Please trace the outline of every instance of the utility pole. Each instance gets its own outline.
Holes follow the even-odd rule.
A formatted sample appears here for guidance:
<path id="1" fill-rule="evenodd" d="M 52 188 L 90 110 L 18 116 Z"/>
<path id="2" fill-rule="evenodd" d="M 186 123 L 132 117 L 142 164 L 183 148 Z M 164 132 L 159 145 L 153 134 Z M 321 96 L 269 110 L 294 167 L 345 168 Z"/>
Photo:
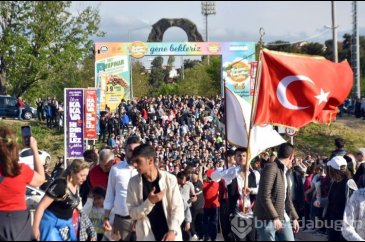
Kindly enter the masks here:
<path id="1" fill-rule="evenodd" d="M 205 41 L 208 42 L 208 16 L 210 15 L 214 15 L 216 14 L 215 5 L 215 1 L 202 1 L 201 4 L 202 11 L 202 15 L 205 16 Z M 209 55 L 208 57 L 208 66 L 209 64 Z"/>
<path id="2" fill-rule="evenodd" d="M 337 34 L 337 30 L 338 26 L 336 26 L 336 5 L 335 1 L 331 1 L 332 19 L 332 25 L 333 43 L 333 48 L 334 62 L 338 63 L 338 49 Z"/>
<path id="3" fill-rule="evenodd" d="M 356 98 L 361 98 L 360 76 L 360 50 L 359 33 L 358 20 L 357 1 L 353 1 L 353 25 L 352 46 L 351 50 L 352 62 L 352 66 L 354 74 L 355 84 L 354 96 L 358 97 Z"/>

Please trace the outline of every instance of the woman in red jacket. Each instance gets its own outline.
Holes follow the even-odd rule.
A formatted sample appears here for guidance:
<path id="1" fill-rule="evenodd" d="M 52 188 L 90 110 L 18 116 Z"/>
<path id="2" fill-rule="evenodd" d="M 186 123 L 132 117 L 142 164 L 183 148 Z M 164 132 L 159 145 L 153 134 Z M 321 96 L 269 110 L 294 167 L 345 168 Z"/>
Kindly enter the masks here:
<path id="1" fill-rule="evenodd" d="M 25 198 L 26 190 L 26 185 L 37 187 L 41 186 L 45 180 L 45 173 L 39 157 L 37 143 L 35 139 L 31 137 L 30 147 L 34 155 L 34 171 L 27 165 L 23 164 L 19 164 L 19 149 L 16 137 L 15 132 L 8 128 L 0 126 L 0 211 L 0 241 L 19 241 L 17 240 L 29 241 L 34 240 L 33 231 L 31 225 L 31 218 L 29 210 L 28 211 Z"/>

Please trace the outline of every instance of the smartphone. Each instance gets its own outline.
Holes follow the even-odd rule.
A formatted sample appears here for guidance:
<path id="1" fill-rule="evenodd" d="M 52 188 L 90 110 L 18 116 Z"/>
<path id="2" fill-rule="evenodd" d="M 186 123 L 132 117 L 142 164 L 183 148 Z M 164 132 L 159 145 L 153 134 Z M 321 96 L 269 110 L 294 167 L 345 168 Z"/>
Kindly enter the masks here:
<path id="1" fill-rule="evenodd" d="M 30 139 L 32 135 L 31 132 L 31 127 L 29 126 L 22 126 L 21 129 L 22 136 L 24 143 L 25 146 L 29 147 L 30 145 Z"/>

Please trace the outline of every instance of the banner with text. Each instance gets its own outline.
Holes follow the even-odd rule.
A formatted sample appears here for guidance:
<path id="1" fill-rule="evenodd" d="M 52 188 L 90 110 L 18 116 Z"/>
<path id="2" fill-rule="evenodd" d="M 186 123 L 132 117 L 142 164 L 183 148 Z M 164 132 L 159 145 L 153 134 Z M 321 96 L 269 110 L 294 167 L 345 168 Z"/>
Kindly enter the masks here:
<path id="1" fill-rule="evenodd" d="M 84 114 L 84 89 L 65 89 L 66 93 L 65 101 L 66 107 L 65 113 L 66 115 L 66 135 L 65 135 L 67 151 L 66 155 L 66 159 L 75 158 L 82 158 L 84 151 L 84 132 L 83 128 Z"/>
<path id="2" fill-rule="evenodd" d="M 100 110 L 106 110 L 109 108 L 113 112 L 116 110 L 122 99 L 130 100 L 131 96 L 130 69 L 129 60 L 129 56 L 115 55 L 102 60 L 96 61 L 96 88 L 100 88 Z"/>
<path id="3" fill-rule="evenodd" d="M 97 139 L 97 127 L 96 129 L 97 123 L 97 90 L 93 89 L 85 89 L 85 125 L 84 129 L 85 129 L 84 135 L 85 139 Z"/>
<path id="4" fill-rule="evenodd" d="M 221 71 L 222 75 L 221 84 L 222 96 L 224 92 L 224 83 L 232 91 L 245 99 L 250 103 L 252 102 L 252 89 L 256 67 L 256 50 L 254 42 L 151 42 L 143 42 L 138 41 L 130 43 L 95 43 L 96 57 L 95 72 L 96 88 L 101 88 L 101 109 L 105 110 L 106 104 L 113 112 L 123 97 L 126 101 L 131 98 L 131 85 L 130 56 L 139 59 L 145 56 L 205 56 L 218 55 L 222 56 L 222 62 Z"/>

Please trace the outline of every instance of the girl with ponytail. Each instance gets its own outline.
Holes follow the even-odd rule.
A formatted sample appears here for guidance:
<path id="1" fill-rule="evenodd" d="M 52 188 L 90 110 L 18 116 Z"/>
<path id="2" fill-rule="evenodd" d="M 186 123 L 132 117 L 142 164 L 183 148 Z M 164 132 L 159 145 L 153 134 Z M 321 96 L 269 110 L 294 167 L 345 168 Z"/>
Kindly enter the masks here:
<path id="1" fill-rule="evenodd" d="M 74 227 L 72 221 L 73 213 L 80 203 L 79 188 L 86 179 L 89 172 L 89 164 L 81 160 L 74 160 L 67 168 L 62 175 L 53 182 L 47 190 L 45 195 L 39 204 L 35 214 L 33 228 L 34 233 L 37 240 L 46 241 L 77 241 L 77 228 Z"/>

